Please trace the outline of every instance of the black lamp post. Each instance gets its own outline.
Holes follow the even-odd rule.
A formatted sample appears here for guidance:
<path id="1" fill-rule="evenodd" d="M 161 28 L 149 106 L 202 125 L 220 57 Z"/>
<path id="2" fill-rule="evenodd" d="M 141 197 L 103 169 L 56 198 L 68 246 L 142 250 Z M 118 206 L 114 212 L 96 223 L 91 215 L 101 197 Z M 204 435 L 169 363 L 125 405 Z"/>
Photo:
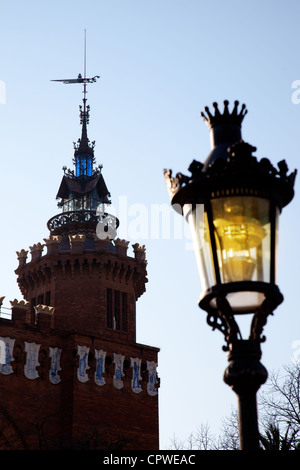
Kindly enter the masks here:
<path id="1" fill-rule="evenodd" d="M 194 160 L 189 167 L 190 176 L 185 176 L 180 173 L 172 177 L 172 170 L 164 170 L 165 179 L 174 209 L 186 217 L 191 229 L 202 290 L 199 306 L 207 312 L 207 322 L 214 329 L 218 329 L 224 334 L 226 345 L 223 349 L 227 351 L 229 364 L 224 374 L 224 380 L 237 393 L 239 408 L 239 420 L 240 450 L 254 450 L 259 448 L 259 437 L 257 419 L 256 392 L 267 379 L 267 371 L 260 362 L 261 354 L 260 343 L 266 339 L 261 335 L 268 316 L 284 300 L 276 283 L 276 252 L 278 233 L 278 217 L 281 211 L 293 198 L 296 170 L 289 175 L 285 161 L 279 162 L 277 170 L 266 157 L 259 160 L 251 154 L 257 150 L 242 140 L 241 133 L 241 123 L 246 113 L 245 104 L 240 109 L 237 100 L 231 112 L 228 107 L 228 101 L 224 101 L 224 112 L 220 112 L 216 103 L 213 104 L 215 111 L 213 115 L 206 106 L 205 113 L 200 113 L 209 126 L 212 150 L 203 164 Z M 237 321 L 237 315 L 252 315 L 249 337 L 243 340 Z"/>

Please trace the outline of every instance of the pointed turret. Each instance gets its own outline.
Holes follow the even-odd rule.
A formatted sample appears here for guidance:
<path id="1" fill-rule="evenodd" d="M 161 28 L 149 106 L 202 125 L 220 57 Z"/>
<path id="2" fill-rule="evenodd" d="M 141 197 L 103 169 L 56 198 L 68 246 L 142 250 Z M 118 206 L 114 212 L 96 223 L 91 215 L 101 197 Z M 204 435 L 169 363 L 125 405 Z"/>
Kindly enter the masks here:
<path id="1" fill-rule="evenodd" d="M 75 152 L 74 153 L 74 157 L 75 171 L 76 177 L 88 177 L 92 176 L 93 172 L 93 164 L 95 163 L 94 150 L 95 143 L 94 141 L 90 144 L 87 134 L 87 125 L 89 122 L 90 105 L 86 105 L 86 84 L 84 84 L 84 90 L 83 107 L 79 105 L 80 113 L 80 122 L 82 126 L 82 130 L 81 137 L 74 145 Z"/>

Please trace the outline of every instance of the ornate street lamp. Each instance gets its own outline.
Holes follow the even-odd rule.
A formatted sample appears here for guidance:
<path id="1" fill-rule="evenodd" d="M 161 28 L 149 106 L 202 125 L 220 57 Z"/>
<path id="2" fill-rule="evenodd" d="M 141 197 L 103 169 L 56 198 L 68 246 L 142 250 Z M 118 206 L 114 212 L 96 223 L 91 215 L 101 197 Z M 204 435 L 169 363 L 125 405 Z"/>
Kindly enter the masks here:
<path id="1" fill-rule="evenodd" d="M 220 113 L 217 103 L 213 103 L 214 115 L 207 106 L 202 116 L 210 129 L 211 151 L 204 163 L 193 161 L 189 167 L 190 177 L 179 173 L 173 177 L 171 170 L 164 170 L 165 178 L 173 208 L 186 217 L 191 229 L 202 290 L 199 306 L 207 312 L 207 322 L 214 329 L 218 329 L 224 334 L 229 365 L 224 374 L 224 380 L 238 395 L 240 449 L 259 449 L 256 396 L 257 391 L 267 378 L 267 371 L 260 362 L 261 354 L 260 343 L 266 339 L 262 335 L 267 318 L 282 301 L 283 297 L 276 283 L 276 256 L 278 233 L 278 217 L 282 209 L 293 199 L 296 170 L 289 175 L 285 161 L 279 162 L 277 170 L 267 158 L 257 159 L 253 154 L 257 149 L 241 140 L 241 123 L 247 111 L 244 104 L 239 110 L 238 100 L 234 104 L 233 110 L 229 112 L 228 101 L 224 101 L 224 112 Z M 251 315 L 249 338 L 243 340 L 237 321 L 237 316 Z"/>

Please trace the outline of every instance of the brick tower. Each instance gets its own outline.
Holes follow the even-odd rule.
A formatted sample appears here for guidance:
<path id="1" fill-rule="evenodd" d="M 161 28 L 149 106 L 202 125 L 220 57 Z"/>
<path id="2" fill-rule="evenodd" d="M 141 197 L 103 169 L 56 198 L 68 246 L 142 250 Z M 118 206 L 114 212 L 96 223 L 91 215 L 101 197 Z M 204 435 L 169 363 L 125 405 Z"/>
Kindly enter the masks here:
<path id="1" fill-rule="evenodd" d="M 94 143 L 90 143 L 86 133 L 90 110 L 86 103 L 86 84 L 96 80 L 79 77 L 73 81 L 84 84 L 83 104 L 80 108 L 82 136 L 74 146 L 74 171 L 65 169 L 57 196 L 62 212 L 48 220 L 49 235 L 43 242 L 30 246 L 30 260 L 26 249 L 17 252 L 19 264 L 16 270 L 18 284 L 24 299 L 11 301 L 11 318 L 0 318 L 0 388 L 1 392 L 0 413 L 0 449 L 113 449 L 158 450 L 158 398 L 157 357 L 159 349 L 136 343 L 136 301 L 144 293 L 147 280 L 145 248 L 137 244 L 133 245 L 132 255 L 128 254 L 129 242 L 116 237 L 118 220 L 106 212 L 110 198 L 100 167 L 95 168 Z"/>

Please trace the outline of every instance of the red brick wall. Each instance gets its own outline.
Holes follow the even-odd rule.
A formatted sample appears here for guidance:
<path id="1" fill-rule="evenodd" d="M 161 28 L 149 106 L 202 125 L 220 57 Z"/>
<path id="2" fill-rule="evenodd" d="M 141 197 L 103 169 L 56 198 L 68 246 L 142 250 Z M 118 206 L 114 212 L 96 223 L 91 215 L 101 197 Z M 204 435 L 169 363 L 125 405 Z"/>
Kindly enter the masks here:
<path id="1" fill-rule="evenodd" d="M 51 290 L 51 297 L 55 304 L 54 314 L 47 312 L 30 316 L 30 310 L 18 305 L 12 309 L 12 320 L 0 319 L 0 336 L 15 338 L 13 354 L 15 360 L 11 362 L 13 373 L 8 375 L 0 374 L 0 391 L 1 395 L 0 418 L 0 449 L 20 448 L 39 449 L 59 448 L 71 446 L 79 448 L 85 447 L 96 448 L 148 449 L 153 450 L 158 448 L 158 396 L 150 396 L 147 392 L 148 373 L 146 369 L 147 361 L 157 362 L 158 349 L 135 343 L 135 293 L 133 284 L 127 284 L 114 280 L 109 275 L 99 279 L 94 270 L 89 270 L 89 277 L 80 277 L 74 270 L 73 277 L 66 274 L 63 279 L 58 268 L 55 278 L 51 278 L 51 282 L 34 284 L 28 294 L 28 298 L 46 288 Z M 105 291 L 107 287 L 124 289 L 128 294 L 129 317 L 127 333 L 107 329 L 105 325 Z M 24 376 L 24 366 L 26 359 L 24 348 L 24 341 L 40 343 L 38 372 L 39 378 L 29 379 Z M 49 370 L 51 362 L 49 355 L 49 347 L 58 347 L 62 349 L 61 362 L 60 383 L 52 384 L 49 379 Z M 89 380 L 84 383 L 78 382 L 77 371 L 79 360 L 77 345 L 90 347 L 88 376 Z M 94 355 L 94 348 L 107 351 L 105 370 L 106 385 L 98 386 L 94 380 L 96 361 Z M 132 369 L 130 363 L 130 357 L 142 358 L 142 368 L 141 393 L 136 393 L 131 389 Z M 113 353 L 125 355 L 124 366 L 123 389 L 116 389 L 113 384 L 114 367 L 113 361 Z"/>

